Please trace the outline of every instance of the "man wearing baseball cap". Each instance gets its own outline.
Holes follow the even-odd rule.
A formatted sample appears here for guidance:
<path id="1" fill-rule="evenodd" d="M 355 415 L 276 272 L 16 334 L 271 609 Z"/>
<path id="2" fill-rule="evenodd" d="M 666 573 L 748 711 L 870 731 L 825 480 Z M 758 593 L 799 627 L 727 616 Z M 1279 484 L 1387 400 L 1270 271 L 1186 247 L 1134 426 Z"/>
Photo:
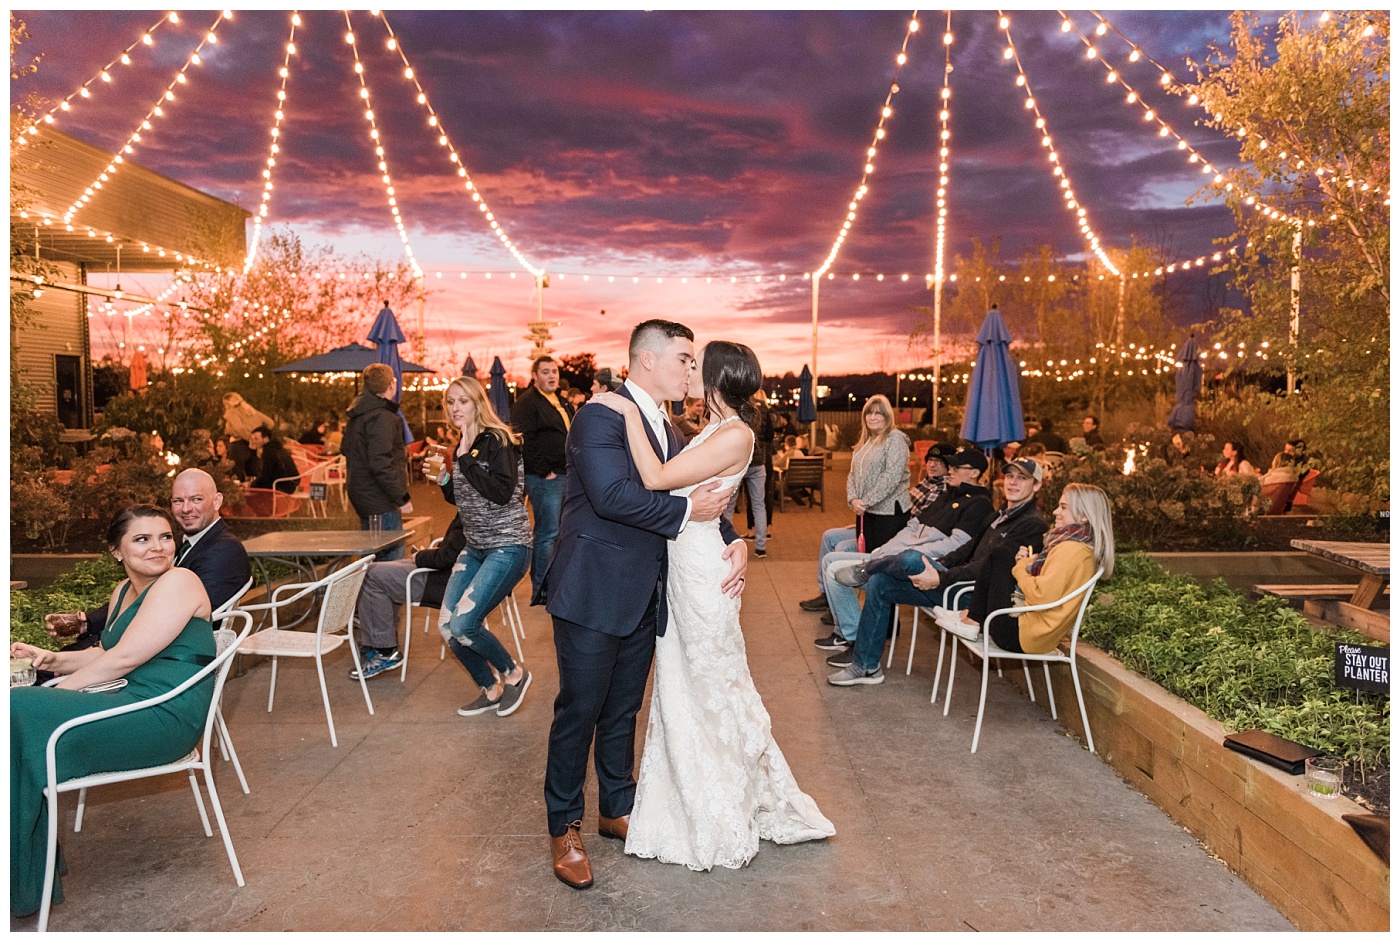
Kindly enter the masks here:
<path id="1" fill-rule="evenodd" d="M 1026 544 L 1039 551 L 1049 524 L 1037 509 L 1035 499 L 1043 478 L 1042 466 L 1030 459 L 1020 459 L 1003 464 L 1005 496 L 1008 504 L 974 540 L 964 544 L 942 558 L 941 569 L 925 559 L 923 570 L 911 576 L 897 576 L 882 572 L 872 573 L 864 586 L 866 595 L 848 665 L 839 655 L 827 660 L 831 666 L 844 668 L 827 678 L 835 686 L 872 685 L 884 682 L 880 662 L 886 638 L 886 628 L 896 605 L 945 606 L 952 600 L 946 593 L 958 583 L 992 579 L 1005 588 L 1008 599 L 1015 584 L 1012 574 L 1017 549 Z"/>
<path id="2" fill-rule="evenodd" d="M 824 582 L 836 629 L 831 638 L 821 639 L 817 646 L 847 654 L 854 641 L 862 610 L 855 590 L 865 582 L 863 565 L 876 558 L 893 557 L 899 560 L 905 552 L 911 572 L 923 571 L 925 558 L 939 559 L 980 535 L 995 514 L 990 491 L 976 483 L 987 470 L 987 460 L 977 449 L 965 449 L 943 459 L 949 468 L 946 488 L 937 500 L 909 520 L 901 531 L 872 553 L 832 553 L 827 558 Z"/>

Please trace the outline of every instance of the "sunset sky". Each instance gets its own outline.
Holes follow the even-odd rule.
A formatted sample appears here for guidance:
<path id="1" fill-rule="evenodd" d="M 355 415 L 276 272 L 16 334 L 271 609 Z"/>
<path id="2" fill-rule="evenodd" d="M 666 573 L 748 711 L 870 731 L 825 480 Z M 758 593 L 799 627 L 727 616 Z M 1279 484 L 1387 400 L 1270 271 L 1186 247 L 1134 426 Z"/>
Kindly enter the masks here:
<path id="1" fill-rule="evenodd" d="M 471 178 L 522 255 L 552 273 L 544 302 L 557 353 L 594 352 L 600 365 L 622 365 L 628 329 L 639 320 L 662 315 L 690 324 L 700 342 L 720 336 L 754 345 L 768 374 L 799 370 L 810 358 L 811 285 L 802 278 L 827 258 L 860 178 L 910 15 L 896 12 L 390 12 L 387 18 Z M 1105 78 L 1107 61 L 1205 157 L 1223 168 L 1236 163 L 1233 140 L 1194 123 L 1201 112 L 1161 90 L 1158 70 L 1113 31 L 1098 39 L 1088 11 L 1070 16 L 1102 53 L 1096 62 L 1053 10 L 1011 13 L 1011 36 L 1069 178 L 1105 246 L 1126 247 L 1133 235 L 1182 259 L 1205 253 L 1233 230 L 1228 212 L 1218 203 L 1186 204 L 1203 177 Z M 487 227 L 441 148 L 380 20 L 358 11 L 351 19 L 408 237 L 433 293 L 427 307 L 428 351 L 403 350 L 435 367 L 501 355 L 514 374 L 526 365 L 525 323 L 535 315 L 532 279 Z M 939 91 L 944 70 L 944 12 L 921 12 L 860 213 L 822 291 L 820 372 L 825 375 L 914 366 L 905 345 L 934 249 Z M 1002 240 L 1004 258 L 1047 243 L 1068 259 L 1082 258 L 1086 248 L 1049 168 L 994 11 L 953 12 L 948 268 L 974 237 Z M 340 251 L 392 259 L 403 254 L 370 142 L 343 13 L 310 10 L 297 30 L 268 222 Z M 130 160 L 256 211 L 291 14 L 240 10 L 225 24 Z M 162 27 L 85 100 L 59 115 L 58 129 L 113 150 L 132 132 L 218 14 L 201 10 Z M 38 73 L 21 87 L 57 100 L 91 77 L 162 17 L 162 12 L 20 11 L 30 34 L 19 57 L 42 56 Z M 1185 62 L 1229 41 L 1227 12 L 1106 12 L 1109 23 L 1179 78 L 1191 76 Z M 414 311 L 402 311 L 405 333 L 413 334 Z"/>

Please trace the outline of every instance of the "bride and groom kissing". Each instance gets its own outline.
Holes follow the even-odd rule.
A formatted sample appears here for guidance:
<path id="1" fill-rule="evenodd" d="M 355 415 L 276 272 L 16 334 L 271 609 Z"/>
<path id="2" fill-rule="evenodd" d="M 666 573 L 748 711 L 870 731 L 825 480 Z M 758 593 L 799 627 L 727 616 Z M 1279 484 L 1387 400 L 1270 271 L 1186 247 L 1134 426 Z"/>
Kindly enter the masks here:
<path id="1" fill-rule="evenodd" d="M 544 603 L 553 620 L 560 686 L 549 736 L 545 796 L 555 876 L 578 890 L 593 885 L 592 868 L 581 837 L 588 758 L 591 747 L 598 786 L 598 834 L 625 842 L 625 853 L 700 869 L 744 867 L 757 851 L 760 838 L 784 844 L 830 837 L 835 829 L 798 785 L 772 735 L 770 721 L 748 669 L 738 610 L 747 572 L 747 548 L 721 514 L 733 488 L 747 471 L 753 447 L 749 399 L 762 383 L 754 351 L 741 344 L 713 340 L 703 351 L 702 379 L 712 421 L 688 446 L 666 418 L 661 403 L 685 397 L 696 369 L 692 331 L 679 323 L 651 319 L 634 328 L 629 345 L 629 379 L 618 392 L 596 396 L 574 417 L 567 440 L 568 470 L 557 541 L 534 605 Z M 640 772 L 634 778 L 635 728 L 654 657 L 656 676 Z"/>

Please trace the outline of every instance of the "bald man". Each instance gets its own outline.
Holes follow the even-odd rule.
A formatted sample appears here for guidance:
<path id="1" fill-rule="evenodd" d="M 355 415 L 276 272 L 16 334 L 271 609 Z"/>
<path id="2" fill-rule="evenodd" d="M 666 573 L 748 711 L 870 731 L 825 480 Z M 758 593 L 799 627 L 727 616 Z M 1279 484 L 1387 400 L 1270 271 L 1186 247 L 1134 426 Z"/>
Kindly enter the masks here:
<path id="1" fill-rule="evenodd" d="M 174 560 L 176 565 L 193 571 L 204 585 L 212 606 L 216 609 L 230 599 L 252 576 L 248 557 L 241 543 L 220 518 L 219 513 L 223 499 L 212 476 L 200 469 L 189 469 L 180 473 L 173 482 L 171 509 L 185 536 Z M 107 620 L 107 604 L 80 614 L 86 619 L 86 627 L 68 649 L 76 650 L 90 647 L 98 642 Z M 46 618 L 46 624 L 51 624 L 51 615 Z"/>

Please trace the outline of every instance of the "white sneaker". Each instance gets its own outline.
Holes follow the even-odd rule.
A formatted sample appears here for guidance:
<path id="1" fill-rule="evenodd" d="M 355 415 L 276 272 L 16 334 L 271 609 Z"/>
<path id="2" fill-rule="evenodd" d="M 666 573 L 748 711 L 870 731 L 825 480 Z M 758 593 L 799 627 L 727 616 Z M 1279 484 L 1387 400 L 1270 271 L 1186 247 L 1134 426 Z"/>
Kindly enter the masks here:
<path id="1" fill-rule="evenodd" d="M 976 641 L 980 638 L 981 632 L 980 626 L 968 623 L 963 620 L 960 614 L 945 610 L 935 616 L 935 622 L 942 628 L 968 641 Z"/>

